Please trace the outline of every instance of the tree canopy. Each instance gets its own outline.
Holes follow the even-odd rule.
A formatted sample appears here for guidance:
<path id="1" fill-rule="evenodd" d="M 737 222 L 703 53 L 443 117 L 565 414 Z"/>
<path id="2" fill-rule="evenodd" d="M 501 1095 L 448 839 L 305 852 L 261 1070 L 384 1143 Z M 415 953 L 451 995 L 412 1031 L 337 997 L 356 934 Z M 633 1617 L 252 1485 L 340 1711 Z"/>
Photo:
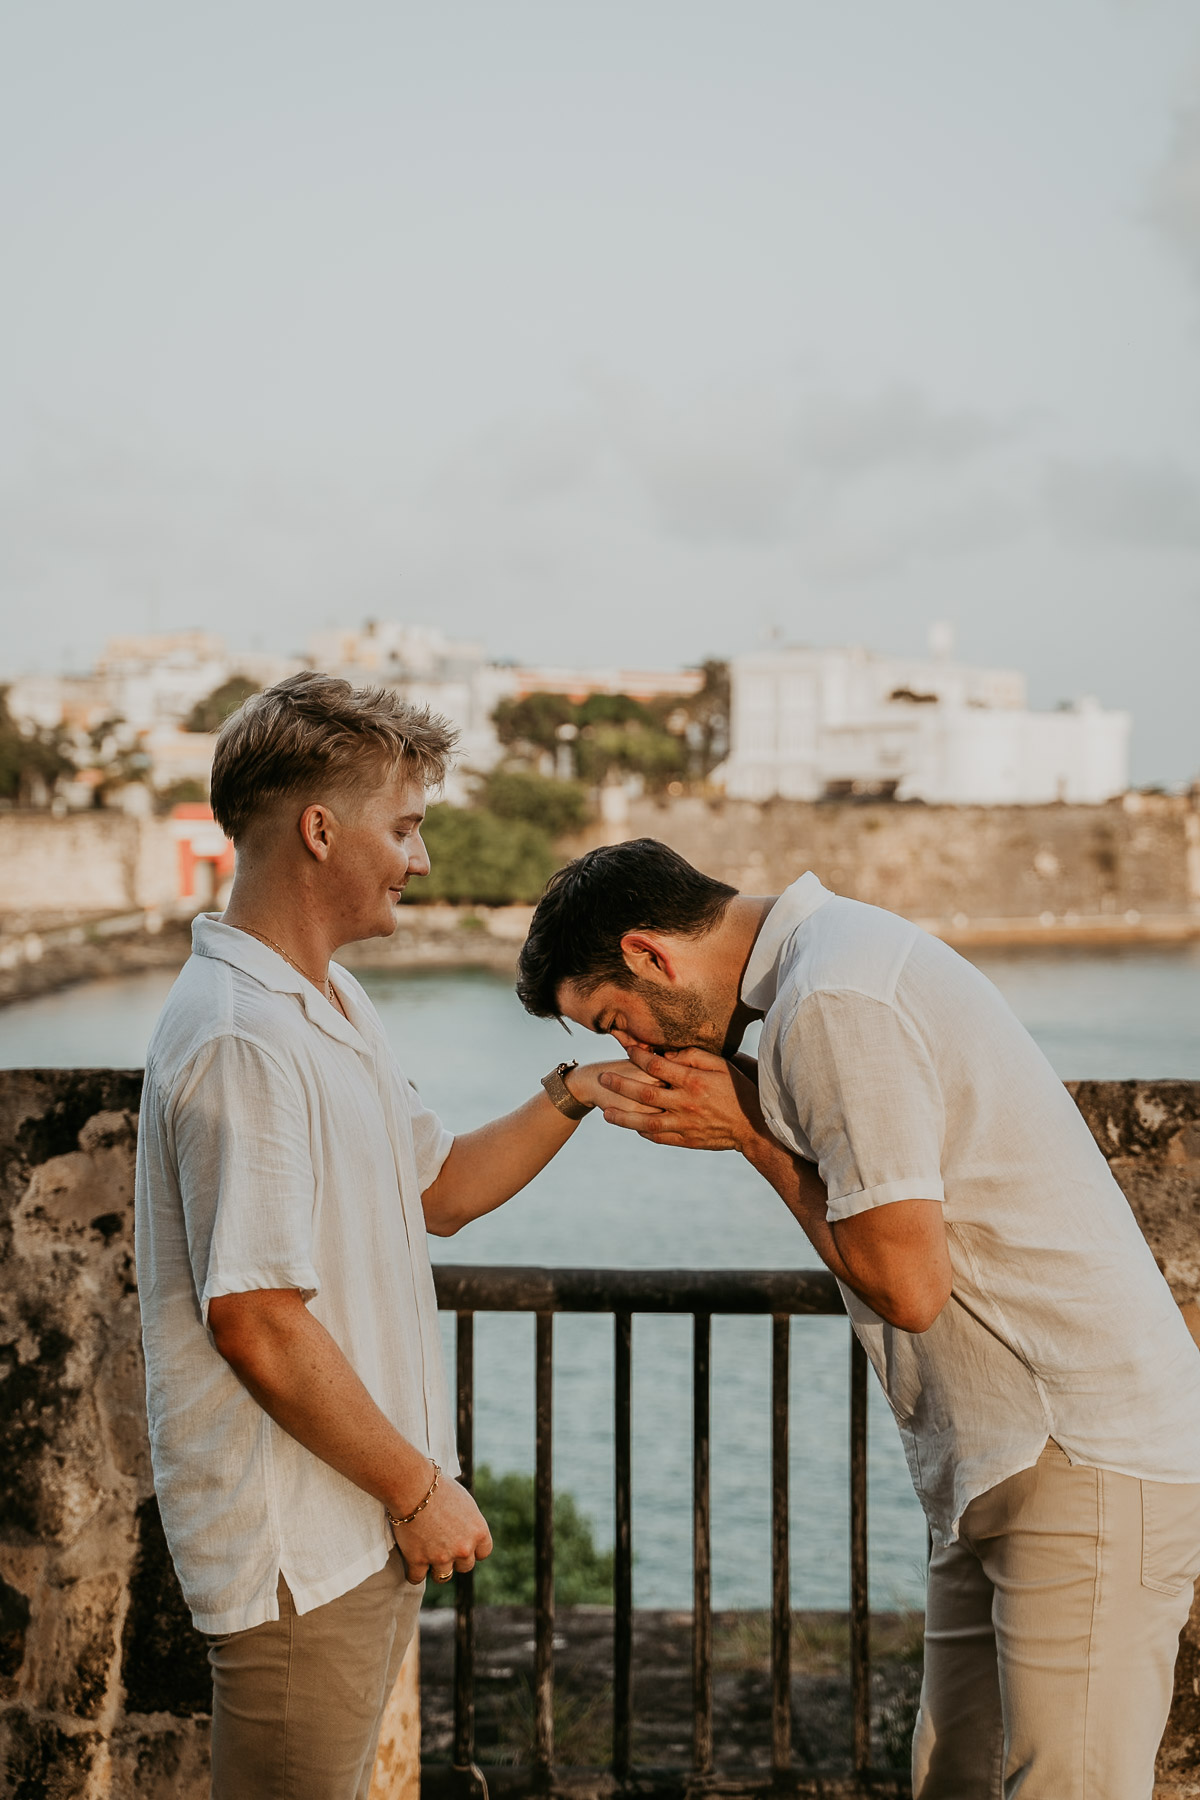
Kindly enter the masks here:
<path id="1" fill-rule="evenodd" d="M 20 806 L 44 803 L 59 779 L 75 773 L 75 765 L 62 728 L 48 729 L 18 722 L 9 711 L 6 688 L 0 688 L 0 800 Z"/>
<path id="2" fill-rule="evenodd" d="M 196 703 L 183 723 L 186 732 L 212 734 L 218 733 L 226 720 L 252 695 L 260 691 L 260 686 L 242 675 L 234 675 L 221 684 L 208 695 Z"/>

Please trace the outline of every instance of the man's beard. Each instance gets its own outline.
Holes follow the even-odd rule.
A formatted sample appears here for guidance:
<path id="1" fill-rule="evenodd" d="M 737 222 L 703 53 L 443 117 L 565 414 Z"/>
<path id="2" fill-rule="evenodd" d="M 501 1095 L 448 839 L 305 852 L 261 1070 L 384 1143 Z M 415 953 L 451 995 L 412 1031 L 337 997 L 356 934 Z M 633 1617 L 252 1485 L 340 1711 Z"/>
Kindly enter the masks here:
<path id="1" fill-rule="evenodd" d="M 696 988 L 665 991 L 655 983 L 637 982 L 638 992 L 646 1002 L 660 1032 L 659 1047 L 666 1048 L 696 1047 L 720 1053 L 725 1031 L 712 1019 L 702 994 Z"/>

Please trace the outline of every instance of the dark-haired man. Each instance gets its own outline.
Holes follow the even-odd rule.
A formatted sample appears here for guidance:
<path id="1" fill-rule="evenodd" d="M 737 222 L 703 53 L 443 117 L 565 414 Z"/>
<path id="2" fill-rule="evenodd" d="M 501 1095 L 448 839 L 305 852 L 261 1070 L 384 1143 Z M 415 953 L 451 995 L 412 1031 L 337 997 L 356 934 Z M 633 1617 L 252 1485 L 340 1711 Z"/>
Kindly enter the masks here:
<path id="1" fill-rule="evenodd" d="M 154 1480 L 168 1542 L 195 1625 L 209 1636 L 213 1678 L 213 1800 L 366 1800 L 382 1713 L 415 1623 L 426 1571 L 442 1582 L 491 1552 L 491 1535 L 471 1496 L 459 1485 L 426 1234 L 449 1235 L 518 1192 L 562 1146 L 598 1098 L 597 1068 L 552 1071 L 535 1098 L 494 1123 L 454 1138 L 424 1105 L 394 1058 L 367 994 L 331 957 L 343 943 L 392 933 L 404 887 L 430 869 L 421 834 L 427 788 L 441 783 L 455 735 L 445 723 L 393 694 L 306 672 L 254 697 L 222 729 L 213 766 L 212 807 L 239 852 L 228 910 L 195 921 L 192 956 L 171 992 L 149 1048 L 138 1138 L 137 1253 Z"/>
<path id="2" fill-rule="evenodd" d="M 1200 1565 L 1200 1355 L 1122 1195 L 1062 1083 L 991 984 L 955 952 L 895 915 L 832 895 L 809 873 L 778 897 L 748 897 L 703 875 L 661 844 L 646 839 L 597 850 L 558 872 L 538 907 L 521 961 L 518 989 L 527 1008 L 618 1036 L 638 1068 L 601 1077 L 614 1099 L 604 1116 L 661 1144 L 739 1149 L 778 1191 L 842 1286 L 847 1309 L 896 1413 L 912 1475 L 935 1536 L 926 1613 L 926 1664 L 913 1761 L 916 1800 L 1149 1800 L 1179 1639 Z M 729 1061 L 751 1019 L 763 1019 L 756 1084 Z M 631 1103 L 658 1105 L 657 1120 L 623 1111 Z"/>

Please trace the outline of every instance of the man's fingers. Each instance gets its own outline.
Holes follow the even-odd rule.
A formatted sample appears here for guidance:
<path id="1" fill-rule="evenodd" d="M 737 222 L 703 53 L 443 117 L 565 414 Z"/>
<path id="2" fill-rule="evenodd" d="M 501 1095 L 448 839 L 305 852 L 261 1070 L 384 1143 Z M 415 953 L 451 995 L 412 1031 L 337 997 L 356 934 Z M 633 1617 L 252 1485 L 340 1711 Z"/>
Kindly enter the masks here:
<path id="1" fill-rule="evenodd" d="M 646 1126 L 648 1115 L 647 1109 L 632 1110 L 627 1107 L 614 1107 L 604 1108 L 602 1115 L 606 1123 L 637 1131 L 642 1130 Z"/>
<path id="2" fill-rule="evenodd" d="M 427 1561 L 416 1560 L 410 1561 L 405 1558 L 405 1567 L 406 1579 L 410 1585 L 420 1585 L 426 1578 L 429 1572 L 430 1566 Z"/>
<path id="3" fill-rule="evenodd" d="M 628 1058 L 638 1067 L 665 1085 L 670 1086 L 672 1074 L 678 1079 L 678 1064 L 637 1042 L 631 1042 L 627 1049 Z"/>
<path id="4" fill-rule="evenodd" d="M 493 1548 L 493 1538 L 485 1525 L 482 1535 L 477 1539 L 474 1549 L 475 1560 L 483 1560 L 492 1554 Z"/>
<path id="5" fill-rule="evenodd" d="M 680 1066 L 711 1070 L 723 1070 L 727 1066 L 725 1058 L 695 1046 L 669 1051 L 669 1065 Z"/>
<path id="6" fill-rule="evenodd" d="M 614 1072 L 606 1072 L 600 1079 L 600 1085 L 611 1091 L 634 1101 L 648 1110 L 657 1111 L 662 1110 L 654 1105 L 650 1097 L 663 1092 L 662 1087 L 637 1078 L 623 1076 Z"/>
<path id="7" fill-rule="evenodd" d="M 470 1573 L 475 1566 L 475 1558 L 473 1555 L 468 1557 L 462 1557 L 456 1558 L 453 1566 L 455 1573 L 462 1574 Z"/>

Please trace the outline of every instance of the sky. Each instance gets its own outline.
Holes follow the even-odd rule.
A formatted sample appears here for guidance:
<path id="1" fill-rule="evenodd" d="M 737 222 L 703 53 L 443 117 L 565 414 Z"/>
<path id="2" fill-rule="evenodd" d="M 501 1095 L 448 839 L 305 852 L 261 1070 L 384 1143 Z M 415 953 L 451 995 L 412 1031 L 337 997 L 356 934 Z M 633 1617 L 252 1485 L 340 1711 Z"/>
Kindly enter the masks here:
<path id="1" fill-rule="evenodd" d="M 1134 780 L 1179 784 L 1200 766 L 1200 11 L 1193 0 L 570 0 L 235 0 L 8 0 L 0 20 L 0 674 L 86 668 L 111 633 L 207 626 L 241 647 L 302 652 L 311 631 L 373 617 L 434 625 L 520 661 L 674 667 L 783 640 L 922 654 L 933 622 L 952 622 L 962 660 L 1022 668 L 1039 707 L 1088 693 L 1134 714 Z"/>

